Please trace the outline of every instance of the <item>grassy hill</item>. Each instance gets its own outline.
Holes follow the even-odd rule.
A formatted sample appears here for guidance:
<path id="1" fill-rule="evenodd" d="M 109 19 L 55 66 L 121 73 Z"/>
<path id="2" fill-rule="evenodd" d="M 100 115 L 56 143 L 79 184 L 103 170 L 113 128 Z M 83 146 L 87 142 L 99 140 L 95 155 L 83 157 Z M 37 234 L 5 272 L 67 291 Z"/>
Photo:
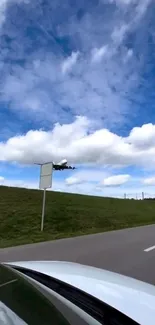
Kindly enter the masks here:
<path id="1" fill-rule="evenodd" d="M 3 247 L 36 242 L 49 240 L 85 234 L 95 233 L 110 230 L 149 224 L 155 223 L 155 201 L 146 201 L 126 200 L 69 194 L 47 191 L 46 202 L 45 225 L 43 234 L 40 231 L 42 200 L 42 191 L 16 188 L 12 188 L 1 186 L 0 189 L 0 247 Z"/>

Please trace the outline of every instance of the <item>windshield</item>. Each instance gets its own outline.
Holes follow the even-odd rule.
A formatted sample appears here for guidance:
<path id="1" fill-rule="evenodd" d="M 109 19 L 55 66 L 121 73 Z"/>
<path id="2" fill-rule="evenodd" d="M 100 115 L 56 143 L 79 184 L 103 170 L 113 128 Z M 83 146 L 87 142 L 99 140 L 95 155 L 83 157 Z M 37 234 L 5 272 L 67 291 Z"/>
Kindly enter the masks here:
<path id="1" fill-rule="evenodd" d="M 67 325 L 71 324 L 66 321 L 61 312 L 56 309 L 49 300 L 27 281 L 14 272 L 3 266 L 0 266 L 0 324 L 5 325 L 39 325 L 48 324 L 61 325 Z"/>

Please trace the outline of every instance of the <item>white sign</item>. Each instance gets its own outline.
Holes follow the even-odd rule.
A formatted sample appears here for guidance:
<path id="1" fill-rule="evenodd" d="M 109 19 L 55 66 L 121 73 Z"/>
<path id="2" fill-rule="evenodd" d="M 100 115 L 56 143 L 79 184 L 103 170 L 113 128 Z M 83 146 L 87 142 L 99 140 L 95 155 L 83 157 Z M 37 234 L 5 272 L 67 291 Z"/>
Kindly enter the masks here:
<path id="1" fill-rule="evenodd" d="M 51 163 L 47 163 L 42 165 L 41 164 L 40 177 L 40 181 L 39 188 L 42 189 L 46 189 L 52 187 L 52 176 L 53 164 Z"/>

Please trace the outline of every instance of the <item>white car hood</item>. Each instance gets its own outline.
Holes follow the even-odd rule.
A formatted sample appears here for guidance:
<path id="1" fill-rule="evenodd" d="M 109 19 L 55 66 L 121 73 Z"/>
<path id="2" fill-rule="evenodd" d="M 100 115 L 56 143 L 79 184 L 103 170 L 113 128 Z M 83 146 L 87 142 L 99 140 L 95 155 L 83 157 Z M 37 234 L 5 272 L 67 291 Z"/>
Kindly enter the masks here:
<path id="1" fill-rule="evenodd" d="M 70 262 L 48 261 L 29 261 L 27 262 L 19 262 L 7 263 L 10 265 L 19 266 L 43 273 L 61 280 L 78 288 L 90 294 L 112 306 L 136 321 L 137 322 L 142 325 L 155 325 L 155 286 L 124 276 L 115 273 L 92 267 Z"/>

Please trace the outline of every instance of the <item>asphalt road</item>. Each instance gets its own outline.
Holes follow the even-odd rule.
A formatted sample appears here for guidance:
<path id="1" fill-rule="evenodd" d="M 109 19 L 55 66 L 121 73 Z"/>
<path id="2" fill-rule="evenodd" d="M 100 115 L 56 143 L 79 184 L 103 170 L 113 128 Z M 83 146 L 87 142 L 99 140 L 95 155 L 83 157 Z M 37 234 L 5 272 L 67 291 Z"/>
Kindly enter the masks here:
<path id="1" fill-rule="evenodd" d="M 14 247 L 10 248 L 0 249 L 0 262 L 14 261 L 35 260 L 63 260 L 75 262 L 98 267 L 130 276 L 155 285 L 155 225 L 151 226 L 148 226 L 122 230 L 93 235 L 79 237 L 59 240 L 55 241 L 23 246 Z"/>

